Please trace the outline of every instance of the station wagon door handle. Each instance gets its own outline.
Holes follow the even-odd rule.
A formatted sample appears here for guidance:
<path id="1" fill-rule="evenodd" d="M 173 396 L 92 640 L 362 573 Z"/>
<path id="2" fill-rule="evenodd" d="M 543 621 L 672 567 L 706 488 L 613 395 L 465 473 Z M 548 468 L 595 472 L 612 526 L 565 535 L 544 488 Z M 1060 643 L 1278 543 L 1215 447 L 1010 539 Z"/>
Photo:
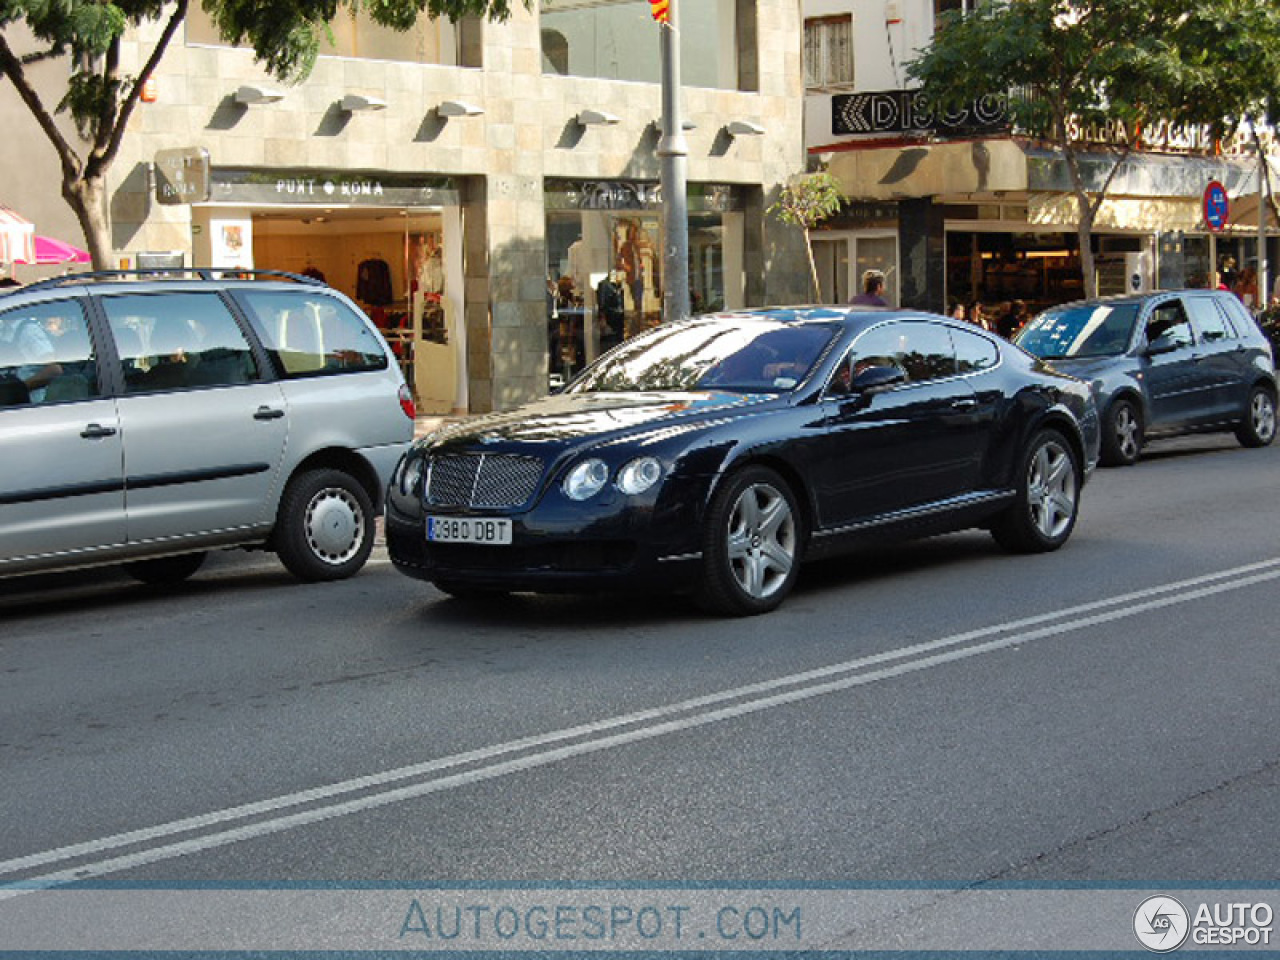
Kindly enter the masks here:
<path id="1" fill-rule="evenodd" d="M 977 405 L 977 400 L 974 398 L 963 398 L 952 401 L 951 408 L 958 410 L 969 410 L 974 409 Z"/>
<path id="2" fill-rule="evenodd" d="M 105 427 L 96 423 L 90 423 L 80 434 L 81 437 L 87 439 L 96 439 L 114 436 L 117 432 L 116 428 L 112 427 Z"/>
<path id="3" fill-rule="evenodd" d="M 255 420 L 259 420 L 263 421 L 279 419 L 284 417 L 285 413 L 282 409 L 269 407 L 264 405 L 259 407 L 253 416 Z"/>

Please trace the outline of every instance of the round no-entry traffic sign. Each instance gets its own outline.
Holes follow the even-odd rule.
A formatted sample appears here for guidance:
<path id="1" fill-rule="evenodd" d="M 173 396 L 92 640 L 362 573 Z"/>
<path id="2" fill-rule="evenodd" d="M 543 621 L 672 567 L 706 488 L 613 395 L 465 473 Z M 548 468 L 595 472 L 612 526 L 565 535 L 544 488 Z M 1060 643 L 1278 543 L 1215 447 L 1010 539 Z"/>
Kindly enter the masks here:
<path id="1" fill-rule="evenodd" d="M 1204 192 L 1203 199 L 1203 210 L 1205 222 L 1210 230 L 1215 232 L 1223 230 L 1229 219 L 1229 200 L 1226 188 L 1219 182 L 1215 180 L 1209 182 Z"/>

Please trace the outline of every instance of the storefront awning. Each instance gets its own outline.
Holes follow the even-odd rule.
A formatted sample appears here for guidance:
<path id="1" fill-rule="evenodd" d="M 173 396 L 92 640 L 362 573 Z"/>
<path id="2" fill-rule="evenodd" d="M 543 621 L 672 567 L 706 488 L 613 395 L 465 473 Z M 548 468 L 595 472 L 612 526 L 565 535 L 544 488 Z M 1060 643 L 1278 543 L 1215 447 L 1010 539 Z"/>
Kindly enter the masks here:
<path id="1" fill-rule="evenodd" d="M 1045 226 L 1073 226 L 1078 216 L 1067 166 L 1059 153 L 1005 137 L 961 142 L 906 144 L 845 151 L 832 156 L 828 170 L 840 181 L 843 194 L 855 201 L 879 201 L 930 198 L 939 203 L 961 204 L 1019 200 L 1028 204 L 1028 222 Z M 1107 228 L 1148 232 L 1203 229 L 1201 200 L 1204 188 L 1211 179 L 1223 183 L 1233 203 L 1232 224 L 1238 229 L 1256 225 L 1259 170 L 1256 158 L 1178 156 L 1143 153 L 1131 155 L 1113 177 L 1097 225 Z M 1101 189 L 1114 161 L 1106 154 L 1083 154 L 1080 169 L 1089 188 Z M 1271 159 L 1273 187 L 1280 186 L 1280 158 Z"/>
<path id="2" fill-rule="evenodd" d="M 36 261 L 34 225 L 19 214 L 7 207 L 0 205 L 0 263 L 26 262 L 31 263 Z"/>

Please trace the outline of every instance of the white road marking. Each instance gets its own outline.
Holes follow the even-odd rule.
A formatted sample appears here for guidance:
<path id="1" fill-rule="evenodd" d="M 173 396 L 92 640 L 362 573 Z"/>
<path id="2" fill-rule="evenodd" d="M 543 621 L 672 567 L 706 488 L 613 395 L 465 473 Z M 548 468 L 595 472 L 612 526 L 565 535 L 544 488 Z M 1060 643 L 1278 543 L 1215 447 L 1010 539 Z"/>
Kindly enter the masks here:
<path id="1" fill-rule="evenodd" d="M 1279 558 L 979 629 L 649 709 L 511 741 L 370 775 L 0 862 L 0 876 L 19 886 L 0 889 L 0 899 L 88 878 L 99 877 L 520 772 L 572 758 L 760 712 L 968 658 L 1280 579 Z M 36 868 L 82 859 L 88 862 L 52 872 L 22 877 Z M 143 849 L 103 859 L 89 859 L 133 845 Z M 475 768 L 440 776 L 445 771 L 469 766 Z M 197 836 L 157 843 L 202 830 Z"/>

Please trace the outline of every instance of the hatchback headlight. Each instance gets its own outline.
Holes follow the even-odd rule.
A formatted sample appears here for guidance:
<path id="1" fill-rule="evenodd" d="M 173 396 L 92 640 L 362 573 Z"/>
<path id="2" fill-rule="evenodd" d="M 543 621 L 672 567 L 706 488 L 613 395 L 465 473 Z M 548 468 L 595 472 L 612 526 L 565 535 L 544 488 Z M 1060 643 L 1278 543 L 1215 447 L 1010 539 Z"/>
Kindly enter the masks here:
<path id="1" fill-rule="evenodd" d="M 632 460 L 625 465 L 618 474 L 617 483 L 618 488 L 625 494 L 632 495 L 640 494 L 650 489 L 661 479 L 662 469 L 660 461 L 653 457 L 646 456 Z"/>
<path id="2" fill-rule="evenodd" d="M 569 498 L 576 501 L 583 501 L 593 496 L 603 488 L 609 479 L 609 467 L 600 459 L 592 458 L 579 463 L 569 472 L 562 484 L 562 489 Z"/>

